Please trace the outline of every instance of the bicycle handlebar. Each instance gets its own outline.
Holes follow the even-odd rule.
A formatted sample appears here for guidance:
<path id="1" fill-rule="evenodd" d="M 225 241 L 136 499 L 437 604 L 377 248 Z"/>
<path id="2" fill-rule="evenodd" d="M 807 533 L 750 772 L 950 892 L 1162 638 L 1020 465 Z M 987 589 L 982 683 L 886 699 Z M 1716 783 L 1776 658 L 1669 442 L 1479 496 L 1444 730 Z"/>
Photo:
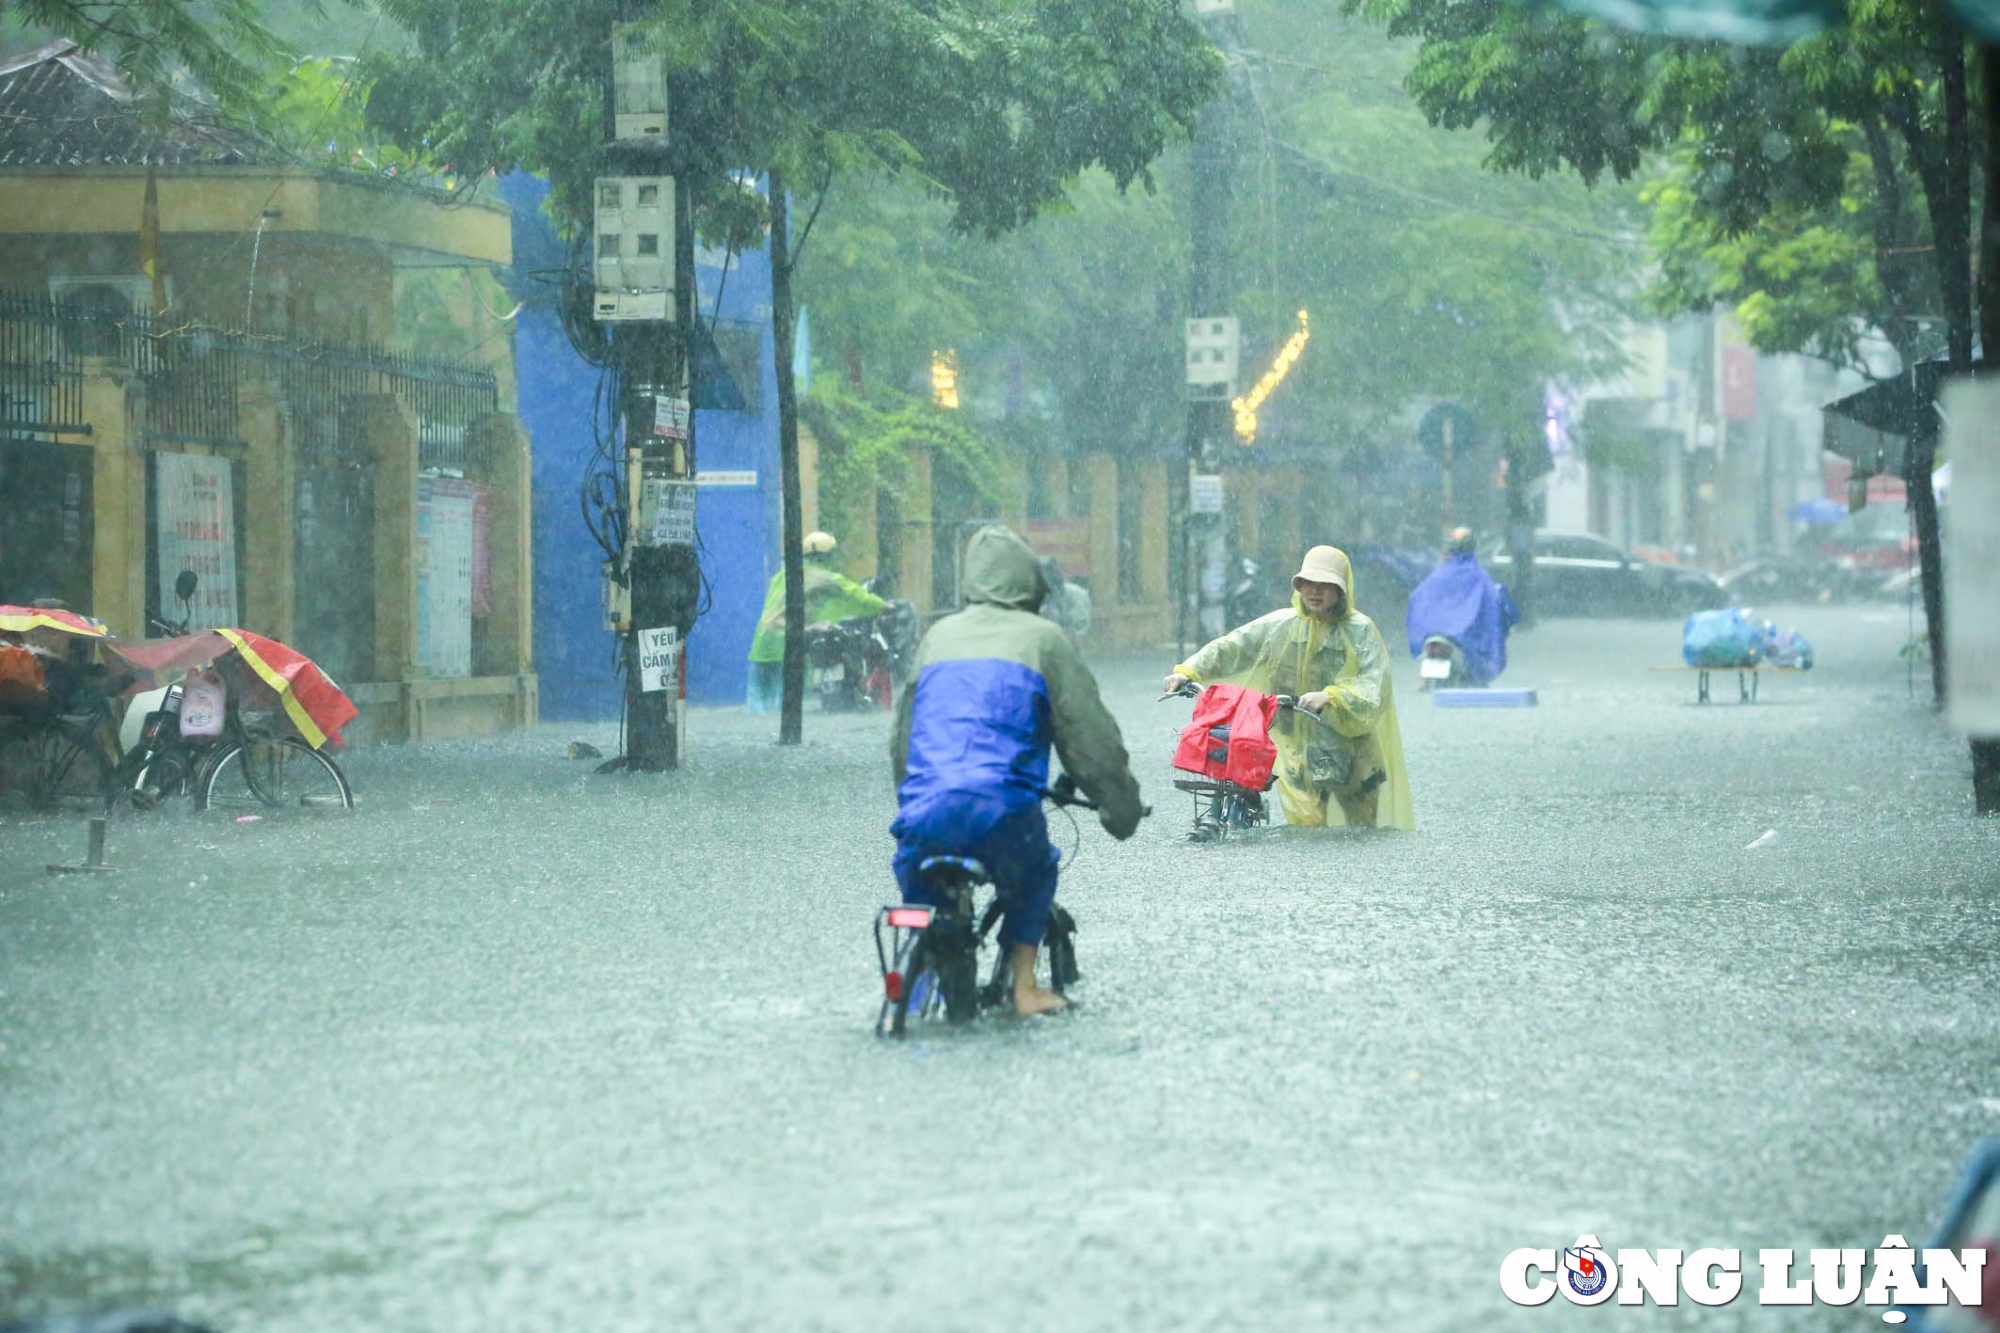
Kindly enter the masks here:
<path id="1" fill-rule="evenodd" d="M 1095 811 L 1101 808 L 1096 802 L 1080 794 L 1064 779 L 1059 779 L 1057 783 L 1039 790 L 1041 796 L 1057 805 Z M 1150 816 L 1153 808 L 1149 805 L 1141 805 L 1141 818 Z"/>
<path id="2" fill-rule="evenodd" d="M 1323 713 L 1315 713 L 1302 709 L 1294 696 L 1282 694 L 1271 695 L 1280 711 L 1289 710 L 1306 712 L 1311 716 L 1328 725 Z M 1158 701 L 1165 701 L 1175 697 L 1198 698 L 1204 689 L 1192 681 L 1185 680 L 1177 690 L 1160 695 Z"/>

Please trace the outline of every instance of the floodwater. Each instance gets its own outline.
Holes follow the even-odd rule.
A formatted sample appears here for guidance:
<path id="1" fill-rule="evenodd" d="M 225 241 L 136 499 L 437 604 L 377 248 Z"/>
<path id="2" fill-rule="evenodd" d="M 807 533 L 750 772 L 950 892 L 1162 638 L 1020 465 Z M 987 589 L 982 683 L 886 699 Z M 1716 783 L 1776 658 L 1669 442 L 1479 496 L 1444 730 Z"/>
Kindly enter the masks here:
<path id="1" fill-rule="evenodd" d="M 1693 676 L 1650 672 L 1678 655 L 1673 622 L 1552 622 L 1517 638 L 1507 684 L 1539 687 L 1537 710 L 1438 711 L 1402 661 L 1397 683 L 1420 828 L 1416 835 L 1287 835 L 1195 848 L 1165 760 L 1189 705 L 1152 701 L 1166 657 L 1101 669 L 1156 814 L 1129 844 L 1056 817 L 1057 842 L 1081 847 L 1060 896 L 1079 918 L 1083 1011 L 891 1044 L 870 1035 L 879 992 L 868 922 L 888 891 L 886 718 L 809 718 L 806 748 L 774 748 L 775 720 L 698 710 L 689 771 L 661 778 L 597 777 L 562 753 L 572 737 L 614 748 L 611 729 L 550 726 L 525 737 L 349 755 L 363 810 L 299 825 L 232 825 L 181 812 L 115 821 L 109 878 L 47 878 L 41 863 L 82 853 L 77 824 L 0 815 L 0 1317 L 150 1304 L 230 1330 L 994 1329 L 1028 1320 L 1073 1329 L 1481 1328 L 1629 1316 L 1515 1309 L 1499 1293 L 1502 1257 L 1595 1234 L 1610 1248 L 1875 1246 L 1890 1232 L 1923 1243 L 1959 1161 L 2000 1123 L 2000 823 L 1972 820 L 1966 751 L 1906 689 L 1902 608 L 1777 611 L 1820 646 L 1820 669 L 1765 682 L 1761 703 L 1695 706 Z M 1874 1311 L 1758 1309 L 1752 1294 L 1728 1308 L 1649 1311 L 1648 1327 L 1874 1327 Z"/>

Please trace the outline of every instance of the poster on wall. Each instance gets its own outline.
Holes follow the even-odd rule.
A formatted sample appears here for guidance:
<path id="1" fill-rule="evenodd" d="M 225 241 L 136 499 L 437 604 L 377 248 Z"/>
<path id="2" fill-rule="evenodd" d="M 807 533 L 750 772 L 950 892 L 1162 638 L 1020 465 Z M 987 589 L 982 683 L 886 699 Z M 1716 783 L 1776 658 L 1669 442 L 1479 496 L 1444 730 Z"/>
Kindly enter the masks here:
<path id="1" fill-rule="evenodd" d="M 417 672 L 426 677 L 462 678 L 471 675 L 471 636 L 474 553 L 474 494 L 469 484 L 449 478 L 420 478 L 418 484 L 417 529 L 415 568 L 417 587 Z"/>
<path id="2" fill-rule="evenodd" d="M 176 622 L 187 613 L 189 631 L 240 625 L 232 471 L 229 459 L 208 456 L 158 451 L 154 453 L 156 564 L 159 610 L 166 619 Z M 184 607 L 172 593 L 182 570 L 193 570 L 199 581 L 191 607 Z"/>

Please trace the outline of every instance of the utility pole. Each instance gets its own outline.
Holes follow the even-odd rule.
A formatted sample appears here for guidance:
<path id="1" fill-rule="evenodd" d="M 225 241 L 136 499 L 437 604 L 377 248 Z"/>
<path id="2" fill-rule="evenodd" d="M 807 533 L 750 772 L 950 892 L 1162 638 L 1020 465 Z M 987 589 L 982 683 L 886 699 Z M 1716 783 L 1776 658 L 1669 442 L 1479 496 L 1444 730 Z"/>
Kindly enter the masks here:
<path id="1" fill-rule="evenodd" d="M 786 628 L 782 674 L 780 744 L 801 744 L 804 685 L 806 604 L 803 553 L 803 518 L 793 362 L 795 316 L 791 287 L 791 251 L 789 237 L 789 203 L 782 171 L 774 166 L 766 172 L 769 192 L 774 356 L 779 408 L 781 480 L 781 529 L 786 597 Z"/>
<path id="2" fill-rule="evenodd" d="M 1207 637 L 1200 623 L 1203 593 L 1197 539 L 1210 536 L 1223 517 L 1195 513 L 1194 478 L 1215 468 L 1231 427 L 1230 401 L 1237 355 L 1236 323 L 1222 307 L 1229 301 L 1232 289 L 1228 235 L 1234 119 L 1234 87 L 1202 108 L 1193 147 L 1190 234 L 1189 383 L 1183 473 L 1169 488 L 1170 521 L 1176 535 L 1175 576 L 1168 584 L 1175 601 L 1177 649 L 1184 657 L 1188 650 L 1190 609 L 1194 611 L 1196 635 Z M 1197 381 L 1197 327 L 1206 324 L 1218 337 L 1227 323 L 1229 381 Z M 1193 14 L 1212 38 L 1232 37 L 1235 24 L 1233 0 L 1192 0 Z"/>
<path id="3" fill-rule="evenodd" d="M 606 572 L 625 666 L 624 753 L 604 767 L 654 772 L 681 766 L 685 741 L 685 645 L 697 611 L 700 575 L 694 540 L 694 429 L 688 358 L 694 319 L 692 201 L 673 175 L 664 56 L 638 19 L 638 0 L 622 0 L 609 36 L 604 112 L 607 140 L 594 191 L 593 264 L 596 319 L 608 326 L 623 452 L 624 541 Z"/>

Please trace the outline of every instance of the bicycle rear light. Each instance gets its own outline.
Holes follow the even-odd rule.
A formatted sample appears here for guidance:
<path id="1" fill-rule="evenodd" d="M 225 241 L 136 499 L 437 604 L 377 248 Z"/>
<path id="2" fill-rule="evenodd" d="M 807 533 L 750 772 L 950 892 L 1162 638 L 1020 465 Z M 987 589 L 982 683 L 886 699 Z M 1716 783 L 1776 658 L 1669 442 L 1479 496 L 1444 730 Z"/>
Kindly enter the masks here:
<path id="1" fill-rule="evenodd" d="M 933 914 L 932 909 L 925 907 L 900 907 L 889 909 L 887 913 L 888 924 L 894 928 L 909 929 L 924 929 L 929 927 Z"/>

